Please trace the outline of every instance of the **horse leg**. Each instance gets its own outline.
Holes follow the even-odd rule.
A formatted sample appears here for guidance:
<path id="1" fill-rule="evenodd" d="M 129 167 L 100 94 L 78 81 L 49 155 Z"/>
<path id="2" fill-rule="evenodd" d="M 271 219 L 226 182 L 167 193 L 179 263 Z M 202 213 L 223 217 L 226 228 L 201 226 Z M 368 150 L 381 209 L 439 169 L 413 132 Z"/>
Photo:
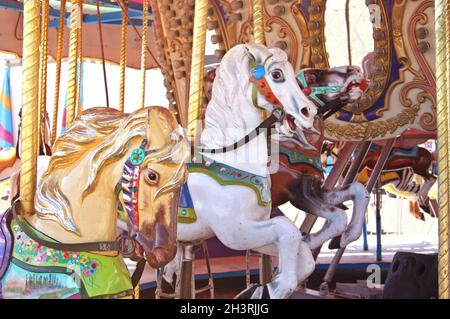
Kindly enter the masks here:
<path id="1" fill-rule="evenodd" d="M 216 225 L 211 225 L 220 241 L 229 248 L 239 250 L 258 250 L 257 248 L 271 245 L 275 245 L 278 251 L 279 261 L 278 273 L 267 286 L 269 291 L 270 297 L 276 299 L 289 297 L 297 287 L 299 282 L 297 278 L 302 278 L 309 275 L 314 269 L 314 262 L 309 247 L 301 242 L 301 236 L 293 223 L 287 217 L 276 217 L 271 219 L 262 221 L 246 220 L 241 220 L 238 218 L 226 218 Z M 310 262 L 302 262 L 308 264 L 300 270 L 299 260 L 304 258 Z"/>
<path id="2" fill-rule="evenodd" d="M 330 205 L 322 200 L 320 192 L 323 190 L 318 183 L 314 183 L 313 179 L 305 177 L 300 182 L 300 184 L 292 188 L 290 199 L 291 204 L 297 208 L 315 216 L 324 218 L 326 220 L 323 228 L 316 233 L 310 234 L 305 240 L 311 250 L 318 248 L 329 239 L 339 235 L 345 230 L 347 223 L 347 217 L 344 210 L 334 205 Z"/>
<path id="3" fill-rule="evenodd" d="M 313 178 L 305 177 L 300 180 L 300 183 L 291 188 L 290 195 L 290 202 L 297 208 L 317 217 L 321 217 L 325 219 L 325 224 L 323 228 L 316 233 L 308 235 L 305 241 L 312 250 L 321 246 L 329 239 L 339 235 L 344 231 L 347 224 L 347 216 L 344 210 L 334 205 L 330 205 L 322 200 L 322 193 L 321 183 L 316 182 Z"/>
<path id="4" fill-rule="evenodd" d="M 434 175 L 430 174 L 429 173 L 424 176 L 423 176 L 425 181 L 424 183 L 420 188 L 419 193 L 418 191 L 419 203 L 422 206 L 428 206 L 428 193 L 433 185 L 437 179 Z"/>
<path id="5" fill-rule="evenodd" d="M 321 194 L 322 199 L 327 203 L 331 205 L 339 205 L 348 200 L 353 200 L 353 213 L 350 222 L 342 234 L 339 245 L 341 248 L 345 247 L 350 243 L 358 239 L 361 235 L 365 217 L 365 213 L 370 199 L 369 194 L 364 186 L 359 183 L 353 183 L 343 187 L 342 189 L 338 190 L 326 191 Z"/>

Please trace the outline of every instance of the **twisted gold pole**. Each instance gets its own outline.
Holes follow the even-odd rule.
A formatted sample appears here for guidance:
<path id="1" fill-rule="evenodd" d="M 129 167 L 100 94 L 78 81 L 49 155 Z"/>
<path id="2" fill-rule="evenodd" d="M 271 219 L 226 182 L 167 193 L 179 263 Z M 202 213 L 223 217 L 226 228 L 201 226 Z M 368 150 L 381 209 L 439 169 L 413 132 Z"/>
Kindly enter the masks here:
<path id="1" fill-rule="evenodd" d="M 142 33 L 142 39 L 141 62 L 141 108 L 145 107 L 145 94 L 146 74 L 146 52 L 147 48 L 148 18 L 148 8 L 149 4 L 148 0 L 143 0 L 143 10 Z"/>
<path id="2" fill-rule="evenodd" d="M 189 136 L 191 142 L 195 142 L 195 139 L 199 137 L 201 127 L 199 122 L 201 113 L 203 89 L 204 67 L 205 46 L 206 38 L 206 25 L 208 4 L 208 0 L 195 0 L 194 22 L 193 29 L 193 41 L 192 58 L 190 78 L 189 98 L 188 119 L 188 125 L 187 127 Z"/>
<path id="3" fill-rule="evenodd" d="M 47 70 L 48 48 L 48 35 L 49 13 L 49 0 L 42 0 L 41 33 L 40 59 L 39 86 L 39 114 L 37 119 L 39 124 L 44 121 L 46 111 L 47 93 Z M 43 132 L 38 132 L 38 140 L 37 144 L 40 145 L 40 140 L 42 137 Z M 40 131 L 42 127 L 40 124 L 38 130 Z"/>
<path id="4" fill-rule="evenodd" d="M 20 196 L 23 213 L 30 214 L 34 213 L 34 198 L 36 183 L 36 165 L 38 150 L 38 124 L 39 106 L 38 93 L 39 70 L 40 16 L 40 0 L 24 0 L 23 19 L 23 56 L 22 103 L 21 137 L 21 159 L 20 182 Z"/>
<path id="5" fill-rule="evenodd" d="M 71 125 L 74 119 L 75 111 L 75 103 L 77 87 L 77 67 L 78 45 L 78 30 L 81 24 L 81 13 L 80 8 L 82 4 L 82 0 L 71 0 L 70 30 L 69 57 L 68 79 L 67 84 L 67 102 L 66 125 L 67 129 Z"/>
<path id="6" fill-rule="evenodd" d="M 127 33 L 128 17 L 127 19 L 128 13 L 128 1 L 124 0 L 124 8 L 122 14 L 121 38 L 121 43 L 120 66 L 120 77 L 119 100 L 119 111 L 124 112 L 125 88 L 125 81 L 126 59 L 126 53 Z"/>
<path id="7" fill-rule="evenodd" d="M 253 6 L 253 30 L 254 42 L 257 44 L 265 44 L 264 27 L 263 12 L 264 0 L 252 0 Z"/>
<path id="8" fill-rule="evenodd" d="M 82 49 L 83 45 L 82 40 L 82 30 L 83 26 L 81 22 L 78 30 L 78 34 L 77 59 L 77 80 L 76 101 L 77 110 L 76 114 L 78 115 L 82 112 L 81 97 L 82 74 Z M 80 6 L 80 14 L 82 18 L 83 12 L 83 6 Z"/>
<path id="9" fill-rule="evenodd" d="M 450 128 L 449 118 L 448 103 L 450 100 L 450 47 L 449 43 L 450 19 L 449 11 L 450 5 L 448 0 L 436 0 L 435 5 L 436 27 L 436 73 L 437 79 L 438 143 L 439 147 L 438 152 L 438 163 L 439 173 L 438 177 L 439 205 L 439 260 L 438 264 L 439 276 L 439 298 L 450 299 L 450 282 L 449 273 L 450 269 L 449 246 L 450 235 L 449 222 L 450 217 L 449 200 L 449 195 L 450 174 L 449 169 L 450 163 L 449 126 Z"/>
<path id="10" fill-rule="evenodd" d="M 59 23 L 57 37 L 56 67 L 55 86 L 54 103 L 53 110 L 52 125 L 51 138 L 52 144 L 56 139 L 57 129 L 58 115 L 58 111 L 60 91 L 61 69 L 63 48 L 64 32 L 65 10 L 66 4 L 66 0 L 61 0 L 60 5 Z"/>

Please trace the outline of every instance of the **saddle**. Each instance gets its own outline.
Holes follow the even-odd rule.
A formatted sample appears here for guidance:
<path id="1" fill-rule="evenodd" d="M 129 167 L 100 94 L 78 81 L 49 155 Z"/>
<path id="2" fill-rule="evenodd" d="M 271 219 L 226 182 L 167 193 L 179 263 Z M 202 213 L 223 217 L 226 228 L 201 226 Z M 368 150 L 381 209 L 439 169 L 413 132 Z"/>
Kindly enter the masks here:
<path id="1" fill-rule="evenodd" d="M 4 212 L 0 213 L 0 280 L 3 278 L 9 265 L 12 254 L 13 243 L 13 239 L 12 232 L 10 228 L 10 224 L 12 219 L 11 208 L 9 208 Z"/>

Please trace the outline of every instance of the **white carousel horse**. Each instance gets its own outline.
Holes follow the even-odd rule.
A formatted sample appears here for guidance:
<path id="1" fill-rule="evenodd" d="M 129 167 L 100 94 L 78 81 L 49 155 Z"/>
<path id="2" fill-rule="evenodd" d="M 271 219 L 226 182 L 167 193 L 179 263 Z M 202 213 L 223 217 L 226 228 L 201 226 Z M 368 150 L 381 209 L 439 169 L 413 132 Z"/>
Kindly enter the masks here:
<path id="1" fill-rule="evenodd" d="M 271 298 L 288 298 L 300 283 L 314 271 L 315 263 L 309 247 L 292 221 L 283 216 L 270 219 L 270 178 L 268 168 L 267 138 L 263 133 L 239 148 L 217 154 L 203 153 L 206 162 L 204 171 L 190 171 L 187 182 L 197 218 L 194 223 L 178 223 L 178 241 L 185 242 L 204 240 L 216 236 L 227 247 L 237 250 L 257 250 L 280 258 L 278 272 L 266 287 Z M 286 115 L 277 128 L 280 133 L 290 136 L 301 134 L 305 130 L 312 129 L 317 110 L 313 103 L 304 95 L 297 84 L 294 71 L 284 52 L 278 48 L 268 49 L 262 45 L 236 45 L 226 53 L 217 72 L 212 91 L 212 98 L 205 113 L 205 128 L 201 136 L 201 143 L 204 148 L 213 149 L 231 145 L 253 130 L 261 121 L 260 107 L 271 113 L 277 104 L 283 108 Z M 235 176 L 245 175 L 258 180 L 263 186 L 259 194 L 249 187 L 238 183 L 219 182 L 217 177 L 208 170 L 208 166 L 217 168 L 221 173 L 226 171 Z M 260 90 L 255 94 L 254 78 L 265 79 L 264 88 L 269 88 L 271 92 Z M 171 279 L 173 270 L 177 268 L 177 257 L 167 269 L 165 277 Z"/>

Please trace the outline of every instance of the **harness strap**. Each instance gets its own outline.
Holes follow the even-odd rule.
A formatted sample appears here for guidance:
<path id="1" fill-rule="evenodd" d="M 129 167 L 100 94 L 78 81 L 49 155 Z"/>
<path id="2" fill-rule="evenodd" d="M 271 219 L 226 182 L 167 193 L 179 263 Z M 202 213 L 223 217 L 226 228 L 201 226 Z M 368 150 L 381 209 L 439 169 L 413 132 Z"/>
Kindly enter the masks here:
<path id="1" fill-rule="evenodd" d="M 120 252 L 124 244 L 123 237 L 116 241 L 103 241 L 99 242 L 77 243 L 65 243 L 53 242 L 40 238 L 35 235 L 33 231 L 28 228 L 30 227 L 22 221 L 22 217 L 19 217 L 17 213 L 17 207 L 15 207 L 20 205 L 20 201 L 17 199 L 12 205 L 12 211 L 14 220 L 15 220 L 27 236 L 40 244 L 53 249 L 69 251 L 77 252 L 86 251 L 100 251 L 104 252 L 109 251 L 115 251 Z"/>
<path id="2" fill-rule="evenodd" d="M 194 146 L 192 146 L 194 153 L 199 153 L 199 152 L 215 154 L 216 153 L 224 153 L 229 151 L 234 150 L 246 144 L 263 132 L 266 132 L 266 130 L 271 128 L 273 124 L 281 120 L 284 116 L 284 111 L 280 108 L 275 108 L 272 112 L 270 116 L 266 119 L 259 125 L 249 133 L 239 140 L 233 144 L 222 148 L 213 149 L 209 149 L 201 148 Z"/>

